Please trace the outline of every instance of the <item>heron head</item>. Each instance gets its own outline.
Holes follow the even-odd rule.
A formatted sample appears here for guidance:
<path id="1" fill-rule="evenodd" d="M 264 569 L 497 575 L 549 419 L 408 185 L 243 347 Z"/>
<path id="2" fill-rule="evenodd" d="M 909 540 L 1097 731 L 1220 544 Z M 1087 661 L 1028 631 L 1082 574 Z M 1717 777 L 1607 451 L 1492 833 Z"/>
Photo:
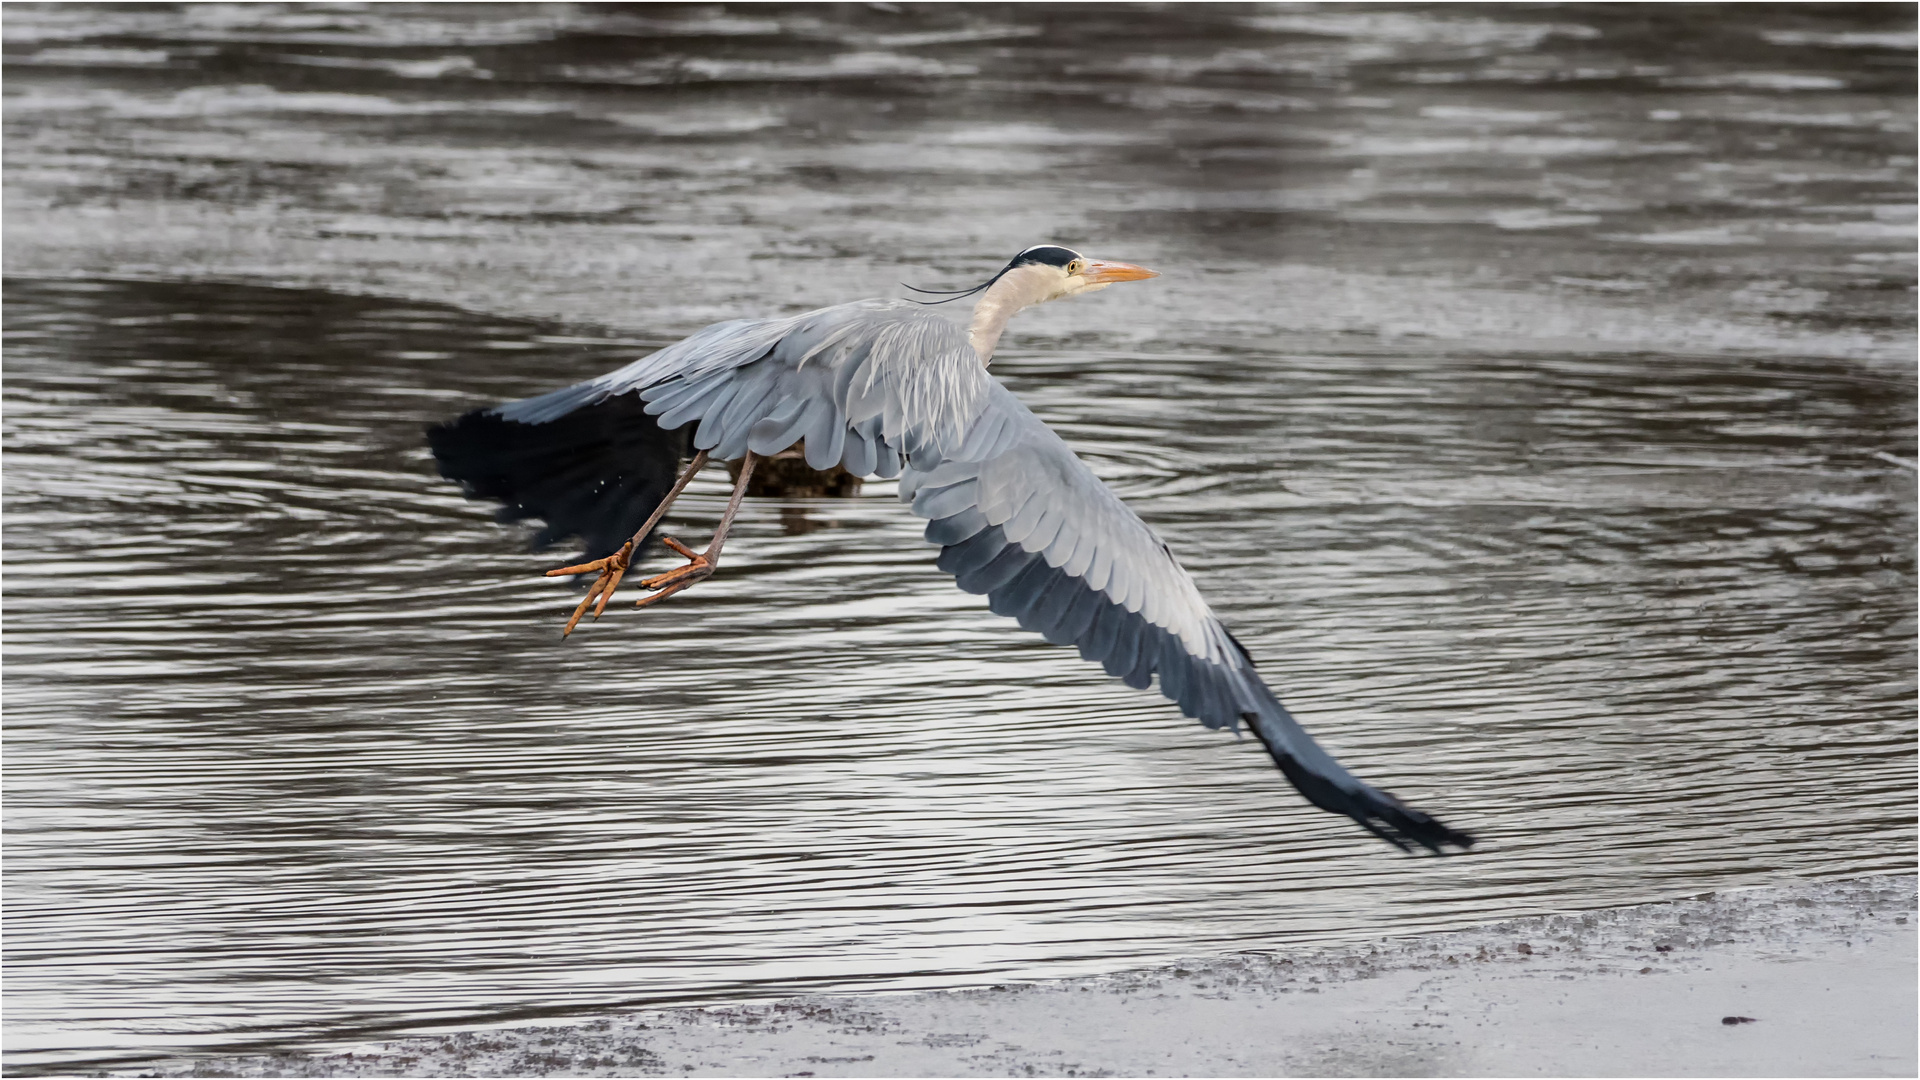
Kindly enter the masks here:
<path id="1" fill-rule="evenodd" d="M 967 290 L 953 290 L 945 300 L 919 302 L 924 303 L 944 303 L 981 292 L 967 335 L 983 362 L 989 362 L 1008 319 L 1016 312 L 1032 305 L 1099 290 L 1113 283 L 1157 277 L 1157 272 L 1131 264 L 1090 259 L 1073 250 L 1057 245 L 1036 245 L 1020 252 L 988 281 Z M 916 292 L 936 292 L 907 285 Z"/>
<path id="2" fill-rule="evenodd" d="M 1013 310 L 1031 305 L 1096 291 L 1114 283 L 1156 277 L 1158 272 L 1132 264 L 1091 259 L 1069 248 L 1044 243 L 1023 250 L 993 276 L 979 285 L 965 290 L 952 290 L 948 300 L 928 302 L 940 303 L 985 291 L 1004 297 Z M 940 291 L 906 286 L 916 292 L 933 293 Z"/>
<path id="3" fill-rule="evenodd" d="M 1040 303 L 1097 291 L 1117 282 L 1146 279 L 1158 276 L 1157 272 L 1132 264 L 1090 259 L 1071 249 L 1055 245 L 1038 245 L 1022 251 L 1001 271 L 1002 275 L 1018 274 L 1027 278 L 1025 291 L 1033 298 L 1029 303 Z"/>

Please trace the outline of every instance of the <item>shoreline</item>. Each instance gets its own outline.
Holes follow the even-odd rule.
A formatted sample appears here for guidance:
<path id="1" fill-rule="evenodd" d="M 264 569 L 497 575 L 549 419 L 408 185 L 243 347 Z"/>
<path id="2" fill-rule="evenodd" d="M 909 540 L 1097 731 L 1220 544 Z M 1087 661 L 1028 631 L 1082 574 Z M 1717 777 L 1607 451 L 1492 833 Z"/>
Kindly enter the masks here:
<path id="1" fill-rule="evenodd" d="M 1916 877 L 1896 875 L 1740 889 L 1683 900 L 1509 921 L 1474 929 L 1343 945 L 1232 955 L 1105 975 L 962 990 L 808 996 L 740 1005 L 621 1011 L 562 1025 L 523 1025 L 331 1047 L 322 1052 L 169 1058 L 94 1074 L 116 1076 L 746 1075 L 751 1076 L 1268 1075 L 1913 1075 L 1916 1068 Z"/>

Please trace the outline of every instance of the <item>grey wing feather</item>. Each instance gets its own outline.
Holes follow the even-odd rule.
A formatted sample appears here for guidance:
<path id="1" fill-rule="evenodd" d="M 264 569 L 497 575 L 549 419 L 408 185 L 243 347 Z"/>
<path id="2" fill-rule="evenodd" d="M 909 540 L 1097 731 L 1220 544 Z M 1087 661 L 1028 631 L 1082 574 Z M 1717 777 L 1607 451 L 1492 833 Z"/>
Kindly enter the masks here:
<path id="1" fill-rule="evenodd" d="M 906 301 L 868 300 L 817 310 L 788 318 L 718 323 L 612 373 L 541 396 L 500 406 L 494 412 L 508 420 L 539 424 L 620 394 L 637 391 L 664 426 L 697 422 L 692 445 L 724 461 L 748 451 L 775 454 L 804 439 L 809 465 L 823 469 L 839 463 L 859 475 L 897 476 L 905 454 L 956 452 L 991 383 L 963 332 L 951 322 Z"/>
<path id="2" fill-rule="evenodd" d="M 683 379 L 743 365 L 765 354 L 781 337 L 784 320 L 736 320 L 710 325 L 682 340 L 612 372 L 540 396 L 501 405 L 493 411 L 508 420 L 531 424 L 548 422 L 574 410 L 625 392 L 653 387 L 671 378 Z"/>
<path id="3" fill-rule="evenodd" d="M 1212 727 L 1234 727 L 1246 720 L 1298 791 L 1321 808 L 1347 815 L 1396 846 L 1468 846 L 1473 840 L 1357 779 L 1311 738 L 1258 676 L 1247 653 L 1216 618 L 1170 550 L 1065 444 L 1005 388 L 994 381 L 963 439 L 947 453 L 923 448 L 902 475 L 899 493 L 927 520 L 926 538 L 943 547 L 938 563 L 967 591 L 987 594 L 990 607 L 1057 644 L 1076 644 L 1083 656 L 1142 690 L 1158 675 L 1161 691 L 1187 714 Z"/>
<path id="4" fill-rule="evenodd" d="M 473 496 L 503 500 L 507 518 L 540 517 L 547 521 L 540 544 L 578 532 L 594 557 L 611 553 L 648 517 L 677 475 L 682 454 L 700 449 L 726 461 L 747 452 L 776 453 L 805 438 L 808 461 L 821 469 L 840 461 L 858 475 L 898 476 L 905 454 L 959 440 L 990 382 L 960 329 L 914 304 L 897 301 L 861 301 L 786 318 L 718 323 L 611 373 L 543 395 L 478 411 L 432 429 L 429 436 L 444 476 L 461 481 Z"/>

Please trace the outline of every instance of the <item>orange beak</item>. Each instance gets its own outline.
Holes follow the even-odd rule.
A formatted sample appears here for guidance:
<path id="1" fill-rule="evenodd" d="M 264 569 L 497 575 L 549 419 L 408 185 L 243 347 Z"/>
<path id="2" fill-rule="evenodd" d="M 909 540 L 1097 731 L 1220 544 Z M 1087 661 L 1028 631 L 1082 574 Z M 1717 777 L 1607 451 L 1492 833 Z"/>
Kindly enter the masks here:
<path id="1" fill-rule="evenodd" d="M 1137 265 L 1088 259 L 1081 274 L 1087 281 L 1098 284 L 1147 279 L 1159 276 L 1157 272 Z"/>

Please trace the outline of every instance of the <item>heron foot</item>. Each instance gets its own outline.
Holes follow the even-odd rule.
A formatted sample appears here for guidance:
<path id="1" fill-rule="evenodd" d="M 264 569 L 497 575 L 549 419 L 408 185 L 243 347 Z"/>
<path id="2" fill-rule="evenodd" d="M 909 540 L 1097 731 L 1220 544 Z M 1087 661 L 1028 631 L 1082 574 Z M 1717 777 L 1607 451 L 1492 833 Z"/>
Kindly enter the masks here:
<path id="1" fill-rule="evenodd" d="M 644 607 L 661 601 L 712 576 L 715 569 L 715 553 L 710 545 L 709 552 L 701 553 L 693 551 L 674 538 L 662 534 L 661 543 L 688 559 L 687 563 L 665 573 L 639 581 L 642 587 L 654 591 L 655 595 L 644 597 L 636 602 L 636 607 Z"/>
<path id="2" fill-rule="evenodd" d="M 659 535 L 662 544 L 685 557 L 688 563 L 660 575 L 644 579 L 639 584 L 655 593 L 636 602 L 636 608 L 659 602 L 713 575 L 730 526 L 738 511 L 757 458 L 750 450 L 744 457 L 740 475 L 726 509 L 705 552 L 696 553 L 671 536 Z M 563 638 L 569 636 L 590 606 L 597 620 L 630 565 L 636 546 L 650 533 L 672 501 L 707 461 L 707 451 L 700 451 L 642 528 L 619 551 L 605 558 L 548 571 L 548 577 L 596 572 L 597 577 L 565 626 Z"/>
<path id="3" fill-rule="evenodd" d="M 586 596 L 574 610 L 563 632 L 563 638 L 569 636 L 591 605 L 596 619 L 600 616 L 630 565 L 634 543 L 630 540 L 613 555 L 586 563 L 560 568 L 546 572 L 547 577 L 563 576 L 593 572 L 597 575 Z"/>

